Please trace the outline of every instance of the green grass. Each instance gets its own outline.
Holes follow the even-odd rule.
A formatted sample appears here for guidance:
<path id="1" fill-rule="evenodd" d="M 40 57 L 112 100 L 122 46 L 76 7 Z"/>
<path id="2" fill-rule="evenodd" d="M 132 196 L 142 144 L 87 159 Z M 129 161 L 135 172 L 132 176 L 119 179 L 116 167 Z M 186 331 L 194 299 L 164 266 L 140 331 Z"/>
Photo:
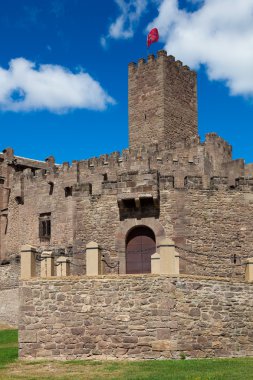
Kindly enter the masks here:
<path id="1" fill-rule="evenodd" d="M 109 371 L 108 379 L 141 380 L 241 380 L 249 380 L 253 379 L 253 358 L 235 358 L 233 359 L 208 359 L 172 361 L 174 360 L 149 361 L 127 362 L 93 362 L 93 364 L 89 363 L 89 361 L 69 362 L 65 362 L 65 365 L 72 366 L 82 365 L 86 367 L 90 365 L 92 372 L 92 365 L 97 365 L 97 368 L 102 365 L 101 371 L 105 373 Z M 99 372 L 98 375 L 93 377 L 100 380 Z M 104 379 L 102 375 L 100 379 Z M 115 371 L 116 376 L 113 375 Z"/>
<path id="2" fill-rule="evenodd" d="M 17 330 L 1 330 L 0 333 L 0 369 L 5 367 L 8 363 L 10 363 L 14 361 L 18 358 L 18 342 L 17 344 L 18 338 L 18 334 Z"/>
<path id="3" fill-rule="evenodd" d="M 101 361 L 89 360 L 67 361 L 63 362 L 57 361 L 18 361 L 17 335 L 17 330 L 5 330 L 0 332 L 0 380 L 102 380 L 106 379 L 111 380 L 253 380 L 253 358 L 219 359 L 184 360 L 138 361 Z"/>

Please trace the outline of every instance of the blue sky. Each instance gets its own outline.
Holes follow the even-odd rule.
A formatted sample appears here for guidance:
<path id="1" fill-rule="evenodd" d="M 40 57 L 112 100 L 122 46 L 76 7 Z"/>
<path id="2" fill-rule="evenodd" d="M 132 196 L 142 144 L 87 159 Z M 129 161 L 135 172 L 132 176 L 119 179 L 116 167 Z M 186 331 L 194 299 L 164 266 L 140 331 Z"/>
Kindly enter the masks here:
<path id="1" fill-rule="evenodd" d="M 44 160 L 48 155 L 54 155 L 58 163 L 86 158 L 126 148 L 128 143 L 127 88 L 127 63 L 146 56 L 146 31 L 157 25 L 161 37 L 159 42 L 151 46 L 150 54 L 163 48 L 198 71 L 199 131 L 202 140 L 207 132 L 216 132 L 233 145 L 233 158 L 243 158 L 248 162 L 253 162 L 252 142 L 253 138 L 252 118 L 253 110 L 253 0 L 136 0 L 11 0 L 0 2 L 0 121 L 1 129 L 0 150 L 10 146 L 14 148 L 16 155 Z"/>

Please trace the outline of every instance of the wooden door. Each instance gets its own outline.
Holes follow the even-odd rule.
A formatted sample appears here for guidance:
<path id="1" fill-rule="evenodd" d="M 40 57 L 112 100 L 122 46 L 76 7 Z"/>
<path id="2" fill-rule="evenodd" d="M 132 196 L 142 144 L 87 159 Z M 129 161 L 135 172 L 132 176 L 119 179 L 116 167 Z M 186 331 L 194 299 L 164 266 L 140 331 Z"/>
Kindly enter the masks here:
<path id="1" fill-rule="evenodd" d="M 151 273 L 151 255 L 156 252 L 156 247 L 155 236 L 153 232 L 150 228 L 144 226 L 140 226 L 131 230 L 127 238 L 126 245 L 126 273 L 130 274 L 141 273 Z"/>

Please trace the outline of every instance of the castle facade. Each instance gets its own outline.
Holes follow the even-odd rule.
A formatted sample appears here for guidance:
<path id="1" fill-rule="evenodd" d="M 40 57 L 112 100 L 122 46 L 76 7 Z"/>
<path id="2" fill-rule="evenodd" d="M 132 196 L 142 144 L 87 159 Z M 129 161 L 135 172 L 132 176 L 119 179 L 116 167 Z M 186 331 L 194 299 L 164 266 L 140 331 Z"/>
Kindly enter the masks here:
<path id="1" fill-rule="evenodd" d="M 253 235 L 253 164 L 245 164 L 243 159 L 232 160 L 232 146 L 214 133 L 208 133 L 203 143 L 198 136 L 196 74 L 164 51 L 159 51 L 156 58 L 152 55 L 129 65 L 129 147 L 123 151 L 59 165 L 50 157 L 43 162 L 16 156 L 11 147 L 0 153 L 0 320 L 17 325 L 19 303 L 20 351 L 22 357 L 62 357 L 71 358 L 101 355 L 116 357 L 156 358 L 179 357 L 182 350 L 190 357 L 211 356 L 252 355 L 252 338 L 248 333 L 252 327 L 252 305 L 249 301 L 253 286 L 245 283 L 245 260 L 252 257 Z M 71 260 L 71 274 L 79 276 L 74 280 L 42 280 L 23 282 L 18 296 L 20 270 L 19 255 L 21 247 L 26 244 L 36 247 L 37 251 L 53 251 L 54 255 L 66 255 Z M 180 278 L 151 277 L 151 256 L 158 251 L 165 238 L 173 241 L 179 254 L 179 266 Z M 92 241 L 98 244 L 102 252 L 107 279 L 85 279 L 86 269 L 86 244 Z M 234 308 L 231 314 L 231 301 Z"/>
<path id="2" fill-rule="evenodd" d="M 24 243 L 43 248 L 59 249 L 72 254 L 74 262 L 84 257 L 86 244 L 93 240 L 99 244 L 107 261 L 119 262 L 118 273 L 150 273 L 150 257 L 156 250 L 161 240 L 167 237 L 174 241 L 181 255 L 180 272 L 193 274 L 242 276 L 243 269 L 235 265 L 251 255 L 253 241 L 253 225 L 251 219 L 253 208 L 253 164 L 246 165 L 242 159 L 233 160 L 231 146 L 215 133 L 207 133 L 205 142 L 200 142 L 197 124 L 197 105 L 196 74 L 164 51 L 159 51 L 156 58 L 151 54 L 147 60 L 140 59 L 138 63 L 129 63 L 129 148 L 121 153 L 117 152 L 95 158 L 57 165 L 52 156 L 42 162 L 16 156 L 11 148 L 6 148 L 0 157 L 0 257 L 2 264 L 12 263 Z"/>

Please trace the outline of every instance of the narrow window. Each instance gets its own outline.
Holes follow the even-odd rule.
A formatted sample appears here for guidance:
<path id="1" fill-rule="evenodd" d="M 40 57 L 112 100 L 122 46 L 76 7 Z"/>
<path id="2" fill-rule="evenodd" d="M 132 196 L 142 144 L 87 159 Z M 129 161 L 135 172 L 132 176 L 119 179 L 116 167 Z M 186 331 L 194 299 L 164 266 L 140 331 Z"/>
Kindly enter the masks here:
<path id="1" fill-rule="evenodd" d="M 54 187 L 54 183 L 53 182 L 49 182 L 49 195 L 52 195 L 53 193 Z"/>
<path id="2" fill-rule="evenodd" d="M 39 219 L 39 235 L 40 239 L 45 240 L 50 240 L 51 236 L 51 213 L 43 213 L 45 214 L 40 214 Z"/>
<path id="3" fill-rule="evenodd" d="M 104 181 L 108 181 L 108 177 L 107 173 L 104 173 L 103 175 L 103 179 Z"/>
<path id="4" fill-rule="evenodd" d="M 16 203 L 20 205 L 24 204 L 23 198 L 20 196 L 19 196 L 15 197 L 15 199 Z"/>
<path id="5" fill-rule="evenodd" d="M 72 196 L 72 187 L 65 187 L 65 197 L 67 197 Z"/>

